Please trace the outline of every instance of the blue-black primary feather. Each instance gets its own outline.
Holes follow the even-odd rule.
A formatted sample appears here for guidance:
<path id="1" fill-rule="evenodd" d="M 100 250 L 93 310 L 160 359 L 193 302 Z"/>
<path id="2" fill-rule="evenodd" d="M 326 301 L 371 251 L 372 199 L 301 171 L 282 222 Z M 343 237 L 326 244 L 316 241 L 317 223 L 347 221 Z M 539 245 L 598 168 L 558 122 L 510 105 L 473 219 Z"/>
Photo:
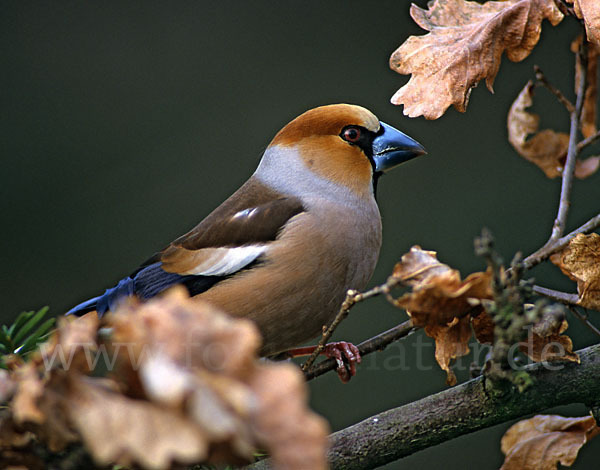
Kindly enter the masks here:
<path id="1" fill-rule="evenodd" d="M 229 276 L 180 275 L 175 273 L 170 273 L 163 270 L 160 262 L 155 262 L 141 269 L 120 281 L 115 287 L 107 289 L 102 295 L 88 300 L 76 306 L 67 312 L 66 315 L 82 315 L 95 309 L 100 316 L 109 311 L 114 310 L 116 306 L 123 298 L 134 295 L 142 300 L 146 300 L 175 285 L 182 284 L 187 288 L 191 296 L 204 292 L 217 283 Z"/>

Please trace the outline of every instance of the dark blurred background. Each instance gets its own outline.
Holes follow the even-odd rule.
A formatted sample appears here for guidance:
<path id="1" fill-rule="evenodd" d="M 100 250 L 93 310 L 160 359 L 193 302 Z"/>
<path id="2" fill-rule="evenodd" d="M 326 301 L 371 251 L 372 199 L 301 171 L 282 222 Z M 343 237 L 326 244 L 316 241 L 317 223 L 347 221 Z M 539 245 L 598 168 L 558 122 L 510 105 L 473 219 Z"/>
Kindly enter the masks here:
<path id="1" fill-rule="evenodd" d="M 423 33 L 408 16 L 409 1 L 385 1 L 288 2 L 2 2 L 0 9 L 0 131 L 2 147 L 1 196 L 1 320 L 8 323 L 18 312 L 48 305 L 56 315 L 111 286 L 166 243 L 188 230 L 220 203 L 253 172 L 266 145 L 279 128 L 301 112 L 318 105 L 341 102 L 361 104 L 423 143 L 430 153 L 387 175 L 380 183 L 379 198 L 384 224 L 384 247 L 372 284 L 383 282 L 400 256 L 414 244 L 437 251 L 440 259 L 466 274 L 485 267 L 473 253 L 473 238 L 486 226 L 495 234 L 499 251 L 508 261 L 519 249 L 528 255 L 546 241 L 556 212 L 560 181 L 546 179 L 540 170 L 517 156 L 506 140 L 506 115 L 510 105 L 538 63 L 552 82 L 572 98 L 573 59 L 568 47 L 579 28 L 571 18 L 554 28 L 545 21 L 541 41 L 530 58 L 517 65 L 504 60 L 492 95 L 482 85 L 473 91 L 466 115 L 450 110 L 440 120 L 408 119 L 388 99 L 408 79 L 389 70 L 388 57 L 409 35 Z M 367 357 L 356 378 L 343 386 L 333 373 L 311 382 L 313 407 L 339 429 L 379 412 L 445 389 L 445 374 L 434 365 L 431 341 L 420 332 L 383 352 Z M 501 425 L 418 453 L 385 468 L 497 468 L 501 465 L 500 438 L 509 425 Z M 335 337 L 357 343 L 405 320 L 405 314 L 378 298 L 354 309 Z M 597 175 L 575 185 L 569 228 L 573 228 L 599 211 L 600 187 Z M 568 114 L 543 90 L 537 92 L 535 110 L 542 115 L 542 126 L 568 131 Z M 576 287 L 552 265 L 544 265 L 533 272 L 541 285 L 573 292 Z M 600 455 L 600 439 L 583 448 L 575 468 L 594 468 Z M 597 341 L 578 320 L 570 318 L 570 332 L 578 349 Z M 467 380 L 470 357 L 458 361 L 459 380 Z M 568 414 L 587 414 L 583 405 L 552 410 Z"/>

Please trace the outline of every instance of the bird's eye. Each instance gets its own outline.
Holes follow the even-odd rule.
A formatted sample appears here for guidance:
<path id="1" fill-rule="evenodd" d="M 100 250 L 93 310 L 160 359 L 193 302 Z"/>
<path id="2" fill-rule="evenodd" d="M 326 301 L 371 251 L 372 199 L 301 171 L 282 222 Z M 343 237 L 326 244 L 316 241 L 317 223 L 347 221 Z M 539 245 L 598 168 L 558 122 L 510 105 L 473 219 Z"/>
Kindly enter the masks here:
<path id="1" fill-rule="evenodd" d="M 358 142 L 361 136 L 361 132 L 360 129 L 354 127 L 350 127 L 345 129 L 342 133 L 342 138 L 347 141 L 351 143 L 355 143 Z"/>

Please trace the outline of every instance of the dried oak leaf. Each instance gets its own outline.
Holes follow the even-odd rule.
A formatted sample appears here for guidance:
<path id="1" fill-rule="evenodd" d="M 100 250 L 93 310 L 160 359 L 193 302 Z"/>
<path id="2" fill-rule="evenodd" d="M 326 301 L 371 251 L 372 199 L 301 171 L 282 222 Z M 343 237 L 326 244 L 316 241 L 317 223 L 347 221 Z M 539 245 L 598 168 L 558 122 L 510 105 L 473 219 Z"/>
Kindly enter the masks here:
<path id="1" fill-rule="evenodd" d="M 560 251 L 552 255 L 550 259 L 556 265 L 572 280 L 577 282 L 577 287 L 579 298 L 577 304 L 583 307 L 596 310 L 600 310 L 600 235 L 592 233 L 588 235 L 579 234 L 572 239 L 567 246 Z"/>
<path id="2" fill-rule="evenodd" d="M 538 132 L 540 117 L 525 110 L 532 105 L 534 82 L 528 81 L 511 106 L 507 117 L 508 139 L 517 152 L 527 160 L 537 165 L 545 173 L 548 178 L 553 178 L 561 175 L 566 158 L 569 142 L 569 136 L 564 133 L 546 129 Z M 591 157 L 585 160 L 576 161 L 575 175 L 580 179 L 589 176 L 597 170 L 600 164 L 600 157 Z M 526 139 L 530 134 L 534 134 L 532 138 Z"/>
<path id="3" fill-rule="evenodd" d="M 35 435 L 30 431 L 16 424 L 8 408 L 0 410 L 0 468 L 7 469 L 42 470 L 47 468 L 46 464 L 40 456 L 33 453 L 30 445 L 35 442 Z"/>
<path id="4" fill-rule="evenodd" d="M 256 357 L 261 344 L 258 329 L 248 320 L 231 318 L 207 304 L 190 299 L 184 289 L 174 289 L 146 303 L 130 302 L 104 318 L 101 326 L 111 334 L 98 334 L 99 325 L 97 316 L 62 321 L 50 341 L 30 361 L 15 368 L 10 377 L 15 383 L 14 396 L 10 404 L 11 420 L 24 425 L 52 450 L 59 450 L 72 442 L 82 442 L 99 465 L 121 464 L 153 469 L 169 467 L 173 464 L 216 463 L 244 463 L 252 460 L 255 448 L 268 449 L 279 467 L 294 470 L 307 468 L 326 469 L 327 423 L 308 409 L 305 382 L 298 368 L 290 364 L 260 363 Z M 96 373 L 108 369 L 108 377 L 89 377 L 91 371 Z"/>
<path id="5" fill-rule="evenodd" d="M 256 353 L 260 346 L 261 338 L 253 322 L 245 319 L 235 319 L 224 314 L 209 304 L 196 299 L 192 300 L 180 289 L 174 289 L 168 295 L 143 304 L 130 303 L 123 306 L 118 312 L 107 317 L 107 322 L 114 330 L 111 342 L 121 363 L 133 367 L 138 367 L 153 353 L 159 351 L 173 361 L 186 367 L 199 368 L 234 376 L 247 374 L 252 371 Z M 119 346 L 126 343 L 127 347 Z"/>
<path id="6" fill-rule="evenodd" d="M 495 324 L 493 320 L 489 314 L 483 309 L 478 315 L 472 317 L 471 322 L 473 329 L 474 334 L 478 342 L 482 344 L 492 344 L 494 339 L 494 334 Z"/>
<path id="7" fill-rule="evenodd" d="M 118 462 L 122 465 L 128 466 L 136 463 L 144 468 L 155 469 L 169 468 L 172 461 L 189 462 L 198 462 L 207 455 L 207 440 L 201 431 L 192 421 L 168 408 L 161 407 L 147 401 L 132 399 L 98 385 L 90 378 L 73 377 L 70 382 L 69 416 L 81 434 L 88 450 L 99 463 Z"/>
<path id="8" fill-rule="evenodd" d="M 570 0 L 566 0 L 570 3 L 574 3 L 574 7 L 577 17 L 584 20 L 586 31 L 588 41 L 597 45 L 600 45 L 600 4 L 595 0 Z"/>
<path id="9" fill-rule="evenodd" d="M 57 329 L 48 342 L 41 345 L 40 349 L 33 354 L 29 362 L 23 364 L 12 372 L 12 379 L 16 385 L 16 391 L 12 403 L 12 412 L 15 419 L 19 424 L 26 422 L 40 424 L 44 423 L 46 417 L 39 407 L 38 403 L 45 393 L 47 384 L 53 370 L 65 368 L 86 372 L 90 371 L 85 351 L 88 347 L 95 348 L 95 338 L 99 322 L 96 313 L 91 313 L 79 318 L 61 318 Z"/>
<path id="10" fill-rule="evenodd" d="M 31 363 L 27 363 L 15 371 L 13 377 L 16 384 L 16 392 L 12 402 L 13 416 L 18 423 L 28 422 L 41 423 L 44 421 L 44 417 L 38 406 L 37 402 L 44 392 L 44 383 L 39 371 L 35 364 Z"/>
<path id="11" fill-rule="evenodd" d="M 501 470 L 555 470 L 559 461 L 561 465 L 570 467 L 575 461 L 579 450 L 583 445 L 600 432 L 600 429 L 592 416 L 575 418 L 567 418 L 555 415 L 537 415 L 530 419 L 521 421 L 510 427 L 501 439 L 501 448 L 506 457 Z"/>
<path id="12" fill-rule="evenodd" d="M 394 267 L 393 276 L 402 283 L 412 287 L 412 291 L 395 300 L 395 305 L 406 310 L 411 317 L 415 326 L 423 326 L 427 335 L 435 339 L 436 345 L 435 355 L 438 363 L 447 374 L 447 383 L 453 386 L 456 382 L 456 377 L 450 369 L 451 360 L 469 353 L 468 342 L 471 336 L 470 316 L 477 317 L 483 311 L 477 300 L 492 298 L 490 271 L 474 273 L 461 281 L 459 272 L 438 261 L 435 252 L 423 250 L 417 246 L 413 246 L 407 254 L 403 255 L 400 262 Z"/>
<path id="13" fill-rule="evenodd" d="M 132 347 L 115 349 L 117 379 L 125 380 L 120 385 L 126 390 L 133 388 L 149 404 L 167 409 L 186 420 L 204 440 L 199 459 L 209 462 L 241 462 L 251 460 L 255 448 L 264 448 L 272 455 L 277 468 L 300 469 L 309 468 L 326 469 L 327 426 L 324 420 L 310 411 L 307 406 L 305 381 L 299 370 L 291 364 L 265 364 L 256 360 L 260 345 L 259 331 L 251 321 L 228 317 L 207 303 L 189 299 L 184 290 L 173 289 L 166 295 L 140 305 L 126 305 L 105 321 L 113 330 L 113 345 L 127 344 Z M 123 427 L 121 431 L 131 440 L 135 439 L 136 429 Z M 113 452 L 102 453 L 104 462 L 121 457 Z M 94 435 L 97 446 L 102 439 Z M 146 440 L 139 445 L 153 445 Z M 191 453 L 184 460 L 193 459 Z"/>
<path id="14" fill-rule="evenodd" d="M 79 440 L 77 434 L 65 417 L 68 405 L 65 401 L 64 378 L 66 374 L 86 373 L 91 370 L 87 358 L 88 350 L 96 347 L 95 340 L 99 323 L 97 314 L 91 313 L 79 318 L 61 318 L 57 329 L 48 342 L 42 345 L 40 349 L 32 355 L 29 361 L 12 371 L 12 378 L 16 384 L 16 391 L 11 403 L 12 418 L 19 425 L 28 425 L 38 438 L 46 444 L 51 451 L 60 451 L 70 444 Z"/>
<path id="15" fill-rule="evenodd" d="M 440 366 L 447 374 L 446 383 L 449 386 L 454 386 L 457 382 L 456 376 L 450 367 L 450 364 L 453 359 L 463 356 L 469 353 L 469 348 L 468 343 L 471 337 L 471 329 L 468 317 L 458 318 L 455 317 L 453 321 L 447 325 L 443 326 L 432 324 L 425 327 L 426 334 L 434 339 L 436 344 L 435 353 L 436 360 Z"/>
<path id="16" fill-rule="evenodd" d="M 428 4 L 429 10 L 424 10 L 412 4 L 410 13 L 415 22 L 430 33 L 424 36 L 412 36 L 391 55 L 389 67 L 401 74 L 412 74 L 409 82 L 397 91 L 391 99 L 393 104 L 404 104 L 404 114 L 413 117 L 422 115 L 427 119 L 438 119 L 451 104 L 461 112 L 465 112 L 471 90 L 484 78 L 488 89 L 493 92 L 492 86 L 499 69 L 501 57 L 504 52 L 511 61 L 517 62 L 526 58 L 539 40 L 542 20 L 547 19 L 556 26 L 564 17 L 552 0 L 523 0 L 491 1 L 483 4 L 461 0 L 436 0 Z"/>
<path id="17" fill-rule="evenodd" d="M 326 436 L 323 431 L 325 427 L 321 421 L 306 413 L 305 404 L 307 393 L 304 377 L 290 364 L 283 364 L 276 367 L 264 367 L 251 379 L 251 386 L 255 389 L 260 389 L 258 405 L 254 413 L 252 430 L 259 437 L 261 442 L 269 443 L 274 468 L 281 469 L 299 469 L 328 468 L 324 457 L 323 440 Z M 297 397 L 291 400 L 281 399 L 288 396 Z"/>
<path id="18" fill-rule="evenodd" d="M 1 455 L 5 449 L 16 448 L 20 448 L 25 446 L 31 442 L 34 438 L 34 434 L 18 426 L 8 409 L 0 410 L 0 449 L 2 449 Z"/>
<path id="19" fill-rule="evenodd" d="M 527 340 L 519 343 L 520 350 L 534 361 L 540 362 L 566 361 L 580 363 L 579 356 L 573 350 L 573 345 L 570 337 L 562 334 L 568 327 L 567 321 L 563 318 L 558 320 L 551 318 L 542 317 L 532 328 L 528 336 Z"/>
<path id="20" fill-rule="evenodd" d="M 436 252 L 423 250 L 418 246 L 413 246 L 407 254 L 403 255 L 400 262 L 394 267 L 393 276 L 398 279 L 404 284 L 412 286 L 412 292 L 406 294 L 395 300 L 397 306 L 406 309 L 409 313 L 415 326 L 437 325 L 446 326 L 456 318 L 460 318 L 473 313 L 474 308 L 470 299 L 489 299 L 493 297 L 490 285 L 491 273 L 487 272 L 480 272 L 471 274 L 462 281 L 459 272 L 438 261 L 436 257 Z M 482 309 L 478 307 L 477 314 Z"/>
<path id="21" fill-rule="evenodd" d="M 6 403 L 13 395 L 16 389 L 16 384 L 10 375 L 9 372 L 3 369 L 0 369 L 0 405 Z"/>
<path id="22" fill-rule="evenodd" d="M 48 467 L 40 455 L 36 455 L 31 449 L 30 445 L 34 439 L 33 433 L 20 428 L 13 421 L 9 411 L 5 409 L 0 414 L 0 468 L 4 469 L 43 470 Z"/>

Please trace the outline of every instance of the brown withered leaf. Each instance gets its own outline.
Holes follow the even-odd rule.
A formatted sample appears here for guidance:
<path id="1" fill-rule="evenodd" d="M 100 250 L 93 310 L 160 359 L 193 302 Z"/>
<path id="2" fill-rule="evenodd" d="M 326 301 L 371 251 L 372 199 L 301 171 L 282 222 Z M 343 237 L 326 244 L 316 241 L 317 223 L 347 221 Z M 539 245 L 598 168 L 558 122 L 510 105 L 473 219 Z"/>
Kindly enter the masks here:
<path id="1" fill-rule="evenodd" d="M 15 422 L 9 411 L 7 409 L 0 411 L 0 449 L 15 448 L 23 447 L 30 443 L 34 438 L 34 434 L 19 427 Z"/>
<path id="2" fill-rule="evenodd" d="M 390 59 L 390 68 L 401 74 L 412 74 L 408 83 L 395 93 L 391 100 L 393 104 L 404 104 L 404 114 L 412 117 L 423 116 L 427 119 L 438 119 L 451 104 L 461 112 L 465 112 L 471 90 L 484 78 L 490 92 L 504 52 L 511 61 L 517 62 L 526 58 L 539 40 L 542 20 L 547 19 L 556 26 L 564 17 L 552 0 L 509 0 L 500 2 L 492 1 L 480 4 L 473 1 L 455 0 L 436 0 L 428 4 L 429 10 L 424 10 L 413 4 L 410 10 L 411 16 L 420 27 L 430 32 L 424 36 L 412 36 L 393 53 Z"/>
<path id="3" fill-rule="evenodd" d="M 597 45 L 600 45 L 600 4 L 595 0 L 570 0 L 566 0 L 570 3 L 574 3 L 574 7 L 577 17 L 584 20 L 586 31 L 588 41 Z"/>
<path id="4" fill-rule="evenodd" d="M 96 338 L 99 325 L 99 320 L 96 312 L 91 312 L 81 317 L 62 317 L 58 319 L 58 327 L 47 343 L 42 344 L 39 350 L 35 352 L 30 362 L 39 366 L 43 365 L 46 371 L 59 368 L 86 373 L 91 372 L 92 365 L 88 359 L 95 353 L 97 347 Z"/>
<path id="5" fill-rule="evenodd" d="M 562 334 L 568 328 L 568 324 L 566 320 L 562 319 L 557 322 L 549 321 L 544 317 L 534 325 L 528 335 L 527 340 L 519 343 L 519 349 L 535 362 L 550 362 L 557 361 L 580 362 L 579 356 L 573 351 L 573 345 L 570 337 Z"/>
<path id="6" fill-rule="evenodd" d="M 40 455 L 35 455 L 31 450 L 30 445 L 34 439 L 34 434 L 18 427 L 14 422 L 8 410 L 2 410 L 0 413 L 0 468 L 4 469 L 43 470 L 48 468 Z"/>
<path id="7" fill-rule="evenodd" d="M 62 451 L 67 445 L 78 441 L 78 435 L 65 417 L 65 391 L 63 387 L 63 378 L 67 372 L 72 374 L 85 373 L 92 371 L 87 360 L 87 349 L 96 347 L 95 340 L 99 323 L 96 313 L 91 313 L 79 318 L 59 318 L 58 328 L 47 343 L 43 344 L 40 349 L 32 355 L 29 361 L 13 371 L 12 378 L 16 384 L 16 391 L 11 404 L 12 418 L 19 425 L 27 425 L 51 451 Z"/>
<path id="8" fill-rule="evenodd" d="M 6 403 L 13 395 L 16 389 L 16 383 L 11 377 L 8 371 L 0 368 L 0 404 Z"/>
<path id="9" fill-rule="evenodd" d="M 315 419 L 314 415 L 306 413 L 305 404 L 307 394 L 304 377 L 298 373 L 297 369 L 289 364 L 280 364 L 275 367 L 263 368 L 252 378 L 251 386 L 255 389 L 260 389 L 259 398 L 259 405 L 256 409 L 252 420 L 253 430 L 262 442 L 269 442 L 274 468 L 291 469 L 328 468 L 322 443 L 328 439 L 325 432 L 326 426 L 320 419 Z M 295 398 L 291 400 L 281 399 L 288 396 Z"/>
<path id="10" fill-rule="evenodd" d="M 117 461 L 122 465 L 129 466 L 136 463 L 144 468 L 157 469 L 168 468 L 172 461 L 189 462 L 199 462 L 207 456 L 207 439 L 194 423 L 183 415 L 171 409 L 161 407 L 147 401 L 131 399 L 98 385 L 90 378 L 74 377 L 71 381 L 69 416 L 81 434 L 86 446 L 98 463 L 106 465 Z"/>
<path id="11" fill-rule="evenodd" d="M 597 81 L 598 55 L 599 51 L 598 46 L 591 45 L 588 49 L 587 58 L 587 63 L 585 72 L 586 76 L 586 86 L 581 116 L 581 131 L 583 136 L 587 138 L 593 135 L 597 132 Z M 575 77 L 574 81 L 575 85 L 575 93 L 577 93 L 577 88 L 581 78 L 581 74 L 584 73 L 582 64 L 579 55 L 576 55 Z M 577 53 L 581 46 L 583 38 L 580 34 L 571 44 L 571 52 Z"/>
<path id="12" fill-rule="evenodd" d="M 190 300 L 183 290 L 173 289 L 168 297 L 139 305 L 132 303 L 124 305 L 118 313 L 106 317 L 109 324 L 113 329 L 113 345 L 128 344 L 129 348 L 119 348 L 116 352 L 122 363 L 134 367 L 148 358 L 150 352 L 160 351 L 176 363 L 190 367 L 197 367 L 229 375 L 242 375 L 252 368 L 255 355 L 260 346 L 261 339 L 253 322 L 245 319 L 236 319 L 226 316 L 209 304 L 196 299 Z M 132 354 L 133 362 L 129 359 Z"/>
<path id="13" fill-rule="evenodd" d="M 423 250 L 418 246 L 413 246 L 407 254 L 403 255 L 400 262 L 394 267 L 393 276 L 400 279 L 402 283 L 412 287 L 412 291 L 395 300 L 396 305 L 407 310 L 416 326 L 434 325 L 445 326 L 452 322 L 456 317 L 461 318 L 473 312 L 474 308 L 468 300 L 473 299 L 492 298 L 490 283 L 492 274 L 488 272 L 473 273 L 462 281 L 459 272 L 438 261 L 436 257 L 436 252 Z"/>
<path id="14" fill-rule="evenodd" d="M 11 404 L 12 418 L 17 425 L 27 425 L 31 431 L 35 433 L 38 439 L 44 442 L 50 450 L 55 452 L 63 450 L 70 443 L 78 441 L 77 435 L 65 419 L 63 403 L 65 394 L 53 372 L 43 373 L 34 362 L 28 362 L 15 372 L 14 377 L 17 383 L 17 391 Z"/>
<path id="15" fill-rule="evenodd" d="M 592 416 L 575 418 L 568 418 L 555 415 L 537 415 L 530 419 L 521 421 L 510 427 L 501 439 L 501 448 L 506 457 L 501 470 L 555 470 L 558 464 L 569 467 L 574 463 L 581 447 L 600 432 L 600 429 Z"/>
<path id="16" fill-rule="evenodd" d="M 14 421 L 8 409 L 0 410 L 0 468 L 4 469 L 43 470 L 48 468 L 40 454 L 36 455 L 31 448 L 31 444 L 35 442 L 35 437 L 33 433 L 18 426 Z"/>
<path id="17" fill-rule="evenodd" d="M 60 451 L 69 444 L 77 441 L 78 437 L 64 417 L 64 391 L 60 386 L 61 379 L 55 375 L 68 367 L 73 374 L 77 371 L 89 372 L 90 368 L 85 358 L 85 348 L 94 347 L 98 324 L 96 313 L 77 318 L 61 318 L 57 329 L 48 342 L 43 344 L 39 350 L 32 354 L 30 360 L 13 369 L 10 378 L 14 384 L 15 391 L 11 403 L 11 419 L 18 425 L 26 425 L 53 451 Z"/>
<path id="18" fill-rule="evenodd" d="M 16 389 L 10 405 L 10 419 L 27 426 L 37 439 L 56 452 L 72 442 L 81 442 L 100 465 L 120 464 L 146 468 L 169 468 L 172 464 L 217 463 L 241 464 L 252 460 L 256 448 L 268 450 L 282 469 L 326 468 L 327 423 L 308 409 L 305 380 L 296 366 L 261 363 L 256 357 L 261 344 L 258 329 L 248 320 L 231 318 L 206 303 L 190 299 L 184 289 L 175 289 L 145 303 L 131 302 L 121 306 L 118 311 L 105 317 L 102 324 L 111 334 L 98 335 L 99 319 L 87 317 L 60 322 L 57 331 L 41 351 L 25 364 L 18 365 L 9 373 Z M 108 370 L 108 377 L 89 377 L 103 370 Z"/>
<path id="19" fill-rule="evenodd" d="M 175 413 L 186 418 L 203 437 L 206 461 L 239 463 L 251 459 L 256 447 L 266 448 L 277 462 L 280 455 L 285 456 L 279 462 L 283 468 L 298 469 L 307 468 L 326 469 L 327 424 L 307 408 L 305 381 L 296 366 L 258 363 L 257 356 L 260 346 L 260 337 L 254 324 L 248 320 L 228 317 L 207 303 L 189 299 L 184 290 L 173 289 L 168 294 L 141 305 L 132 304 L 109 316 L 106 321 L 113 329 L 113 344 L 134 344 L 134 348 L 114 350 L 117 356 L 116 371 L 120 371 L 121 377 L 130 377 L 137 371 L 134 387 L 139 387 L 150 404 L 169 408 Z M 280 424 L 275 433 L 270 433 L 262 428 L 265 421 Z M 295 435 L 294 447 L 282 438 L 286 435 Z M 278 415 L 278 409 L 287 411 Z M 296 429 L 299 422 L 303 429 Z M 131 383 L 123 383 L 127 389 Z"/>
<path id="20" fill-rule="evenodd" d="M 477 315 L 472 317 L 471 322 L 473 328 L 474 334 L 478 342 L 482 344 L 492 344 L 494 339 L 494 331 L 495 325 L 491 317 L 487 312 L 483 310 Z"/>
<path id="21" fill-rule="evenodd" d="M 577 282 L 577 287 L 579 298 L 577 303 L 583 307 L 596 310 L 600 310 L 600 235 L 592 233 L 588 235 L 579 234 L 572 239 L 567 246 L 560 251 L 552 255 L 550 259 L 556 265 L 572 280 Z"/>
<path id="22" fill-rule="evenodd" d="M 439 276 L 452 271 L 450 267 L 440 262 L 437 258 L 436 251 L 422 250 L 418 245 L 411 247 L 410 251 L 402 256 L 401 261 L 396 264 L 393 271 L 393 276 L 406 285 L 415 286 L 420 284 L 427 278 L 431 276 Z"/>
<path id="23" fill-rule="evenodd" d="M 527 160 L 537 165 L 545 173 L 548 178 L 553 178 L 561 176 L 567 153 L 569 140 L 568 134 L 547 129 L 539 131 L 539 116 L 525 110 L 532 105 L 534 82 L 528 81 L 511 106 L 507 117 L 508 139 L 517 152 Z M 576 161 L 575 175 L 579 178 L 585 178 L 595 172 L 598 168 L 600 161 L 599 157 L 591 157 L 585 160 Z M 535 134 L 530 139 L 526 138 L 531 134 Z"/>
<path id="24" fill-rule="evenodd" d="M 38 401 L 39 408 L 44 418 L 43 422 L 34 427 L 36 436 L 39 441 L 44 442 L 50 451 L 57 452 L 64 450 L 69 445 L 80 441 L 79 434 L 67 417 L 71 403 L 69 401 L 70 395 L 67 391 L 65 379 L 71 374 L 80 375 L 74 370 L 67 372 L 57 369 L 48 374 L 48 378 L 44 383 L 44 392 Z"/>
<path id="25" fill-rule="evenodd" d="M 600 156 L 591 156 L 583 160 L 577 160 L 575 169 L 574 173 L 575 177 L 580 179 L 584 179 L 590 176 L 596 172 L 600 166 Z"/>
<path id="26" fill-rule="evenodd" d="M 468 343 L 471 336 L 470 316 L 478 317 L 482 310 L 478 300 L 492 298 L 491 281 L 491 272 L 473 273 L 462 281 L 459 272 L 438 261 L 435 252 L 423 250 L 418 246 L 413 246 L 407 254 L 403 255 L 400 262 L 394 267 L 393 276 L 404 284 L 412 287 L 412 291 L 403 295 L 394 301 L 395 305 L 406 310 L 411 317 L 414 325 L 425 327 L 426 334 L 435 339 L 436 347 L 435 353 L 436 359 L 441 368 L 447 372 L 447 383 L 453 386 L 456 382 L 456 378 L 450 367 L 451 360 L 469 353 Z"/>
<path id="27" fill-rule="evenodd" d="M 436 360 L 440 366 L 447 373 L 446 384 L 450 386 L 456 385 L 457 381 L 456 375 L 450 368 L 450 362 L 454 359 L 468 354 L 470 350 L 468 344 L 471 337 L 471 329 L 468 316 L 461 318 L 455 318 L 450 324 L 443 326 L 432 324 L 425 327 L 426 334 L 434 339 L 436 344 L 435 353 Z"/>
<path id="28" fill-rule="evenodd" d="M 16 385 L 16 392 L 12 402 L 13 415 L 16 422 L 21 423 L 26 422 L 41 423 L 44 421 L 44 417 L 37 404 L 44 391 L 43 379 L 35 364 L 30 362 L 17 369 L 13 375 L 13 379 Z"/>

